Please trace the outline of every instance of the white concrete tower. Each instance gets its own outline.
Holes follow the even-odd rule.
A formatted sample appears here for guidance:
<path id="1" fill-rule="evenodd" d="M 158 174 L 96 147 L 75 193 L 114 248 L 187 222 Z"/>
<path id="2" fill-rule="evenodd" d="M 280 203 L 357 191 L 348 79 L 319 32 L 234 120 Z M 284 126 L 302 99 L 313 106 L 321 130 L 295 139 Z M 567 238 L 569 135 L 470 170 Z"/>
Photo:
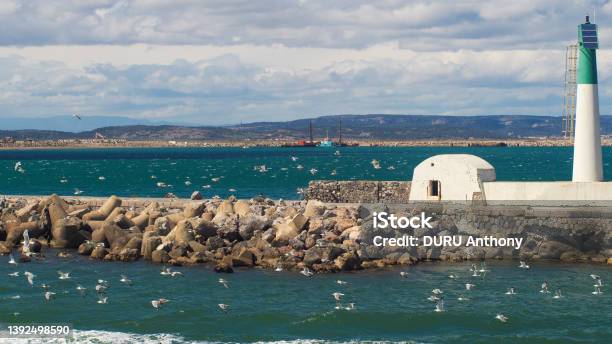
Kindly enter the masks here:
<path id="1" fill-rule="evenodd" d="M 594 182 L 603 181 L 602 152 L 600 132 L 600 122 L 596 57 L 596 49 L 598 48 L 597 25 L 590 23 L 588 15 L 585 23 L 578 26 L 578 33 L 579 37 L 577 83 L 576 114 L 573 166 L 573 182 Z"/>

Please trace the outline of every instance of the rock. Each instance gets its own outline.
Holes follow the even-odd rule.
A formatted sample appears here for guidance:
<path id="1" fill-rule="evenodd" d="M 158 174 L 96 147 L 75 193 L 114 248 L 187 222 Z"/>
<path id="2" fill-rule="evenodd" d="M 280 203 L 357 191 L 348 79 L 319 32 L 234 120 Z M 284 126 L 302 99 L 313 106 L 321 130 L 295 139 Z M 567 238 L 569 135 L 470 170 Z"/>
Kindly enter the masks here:
<path id="1" fill-rule="evenodd" d="M 5 243 L 0 243 L 0 254 L 3 255 L 7 255 L 11 253 L 12 249 L 12 245 L 8 244 L 4 242 Z"/>
<path id="2" fill-rule="evenodd" d="M 217 213 L 221 213 L 230 214 L 234 213 L 234 210 L 232 202 L 229 200 L 224 200 L 219 206 L 217 210 Z"/>
<path id="3" fill-rule="evenodd" d="M 140 253 L 142 244 L 142 238 L 137 236 L 135 236 L 130 238 L 124 247 L 124 249 L 133 249 L 138 251 L 138 253 Z"/>
<path id="4" fill-rule="evenodd" d="M 355 270 L 361 268 L 361 262 L 355 253 L 351 252 L 346 252 L 334 260 L 334 263 L 337 268 L 344 271 Z"/>
<path id="5" fill-rule="evenodd" d="M 87 238 L 80 232 L 83 228 L 83 221 L 77 218 L 65 218 L 57 221 L 52 228 L 52 246 L 55 248 L 77 248 Z"/>
<path id="6" fill-rule="evenodd" d="M 307 218 L 311 218 L 316 217 L 323 215 L 323 214 L 325 210 L 325 204 L 322 202 L 315 200 L 309 200 L 307 203 L 304 213 L 304 214 Z"/>
<path id="7" fill-rule="evenodd" d="M 36 253 L 40 253 L 42 249 L 42 245 L 40 241 L 39 240 L 31 239 L 30 240 L 30 248 L 29 246 L 30 252 Z"/>
<path id="8" fill-rule="evenodd" d="M 52 225 L 59 220 L 62 219 L 66 218 L 67 214 L 66 210 L 62 207 L 60 203 L 53 202 L 53 203 L 48 204 L 47 208 L 46 208 L 48 212 L 50 220 L 50 225 Z"/>
<path id="9" fill-rule="evenodd" d="M 262 216 L 253 216 L 249 215 L 240 219 L 239 231 L 240 237 L 244 240 L 249 240 L 253 235 L 254 231 L 264 231 L 271 226 L 272 222 L 268 219 Z"/>
<path id="10" fill-rule="evenodd" d="M 142 229 L 146 228 L 149 223 L 149 213 L 145 211 L 142 212 L 142 213 L 132 218 L 131 220 L 134 226 L 136 226 Z"/>
<path id="11" fill-rule="evenodd" d="M 214 251 L 222 247 L 224 247 L 225 243 L 220 237 L 216 236 L 215 237 L 211 237 L 207 239 L 206 244 L 206 249 L 209 251 Z"/>
<path id="12" fill-rule="evenodd" d="M 186 244 L 190 241 L 194 240 L 193 229 L 190 222 L 186 220 L 180 220 L 174 228 L 166 237 L 163 241 L 170 242 L 182 243 Z"/>
<path id="13" fill-rule="evenodd" d="M 202 214 L 201 217 L 203 220 L 211 222 L 215 216 L 215 214 L 211 212 L 206 212 Z"/>
<path id="14" fill-rule="evenodd" d="M 195 191 L 191 194 L 190 199 L 193 200 L 202 200 L 202 198 L 203 198 L 201 193 L 199 192 L 201 191 Z"/>
<path id="15" fill-rule="evenodd" d="M 251 210 L 250 205 L 247 201 L 243 200 L 238 200 L 233 206 L 233 211 L 241 217 L 251 214 Z"/>
<path id="16" fill-rule="evenodd" d="M 235 266 L 246 266 L 250 267 L 254 265 L 255 259 L 255 257 L 253 253 L 246 248 L 242 248 L 237 255 L 233 255 L 232 258 L 232 265 Z"/>
<path id="17" fill-rule="evenodd" d="M 355 240 L 361 240 L 363 239 L 362 234 L 362 227 L 360 226 L 354 226 L 349 228 L 348 228 L 343 231 L 340 236 L 342 239 Z"/>
<path id="18" fill-rule="evenodd" d="M 90 256 L 95 248 L 96 247 L 94 243 L 92 242 L 84 242 L 86 243 L 82 243 L 78 248 L 78 253 L 81 255 Z"/>
<path id="19" fill-rule="evenodd" d="M 134 226 L 135 224 L 124 214 L 120 214 L 110 219 L 112 220 L 111 221 L 121 228 L 126 229 Z M 118 209 L 120 208 L 115 208 Z"/>
<path id="20" fill-rule="evenodd" d="M 220 273 L 233 273 L 232 262 L 232 261 L 231 257 L 227 256 L 217 263 L 218 264 L 214 267 L 214 271 Z"/>
<path id="21" fill-rule="evenodd" d="M 193 252 L 200 253 L 204 253 L 207 251 L 206 246 L 194 240 L 193 240 L 189 242 L 189 246 Z"/>
<path id="22" fill-rule="evenodd" d="M 192 221 L 192 225 L 195 235 L 200 237 L 203 241 L 211 237 L 217 235 L 218 226 L 211 222 L 201 218 L 195 221 Z"/>
<path id="23" fill-rule="evenodd" d="M 218 228 L 217 233 L 221 238 L 226 239 L 231 242 L 241 239 L 239 232 L 239 224 L 238 219 L 236 215 L 231 215 L 233 216 L 228 217 L 224 223 Z"/>
<path id="24" fill-rule="evenodd" d="M 541 244 L 538 252 L 538 256 L 542 259 L 559 259 L 562 253 L 575 250 L 574 248 L 567 244 L 556 241 L 548 240 Z"/>
<path id="25" fill-rule="evenodd" d="M 607 263 L 608 265 L 612 265 L 612 257 L 610 257 L 607 259 Z"/>
<path id="26" fill-rule="evenodd" d="M 106 220 L 113 210 L 121 205 L 122 201 L 117 197 L 113 195 L 97 210 L 88 213 L 83 216 L 83 220 L 87 221 L 90 220 Z"/>
<path id="27" fill-rule="evenodd" d="M 25 206 L 15 212 L 15 215 L 20 221 L 25 222 L 29 218 L 32 213 L 37 212 L 38 207 L 40 202 L 38 200 L 34 200 L 29 202 L 25 205 Z"/>
<path id="28" fill-rule="evenodd" d="M 335 246 L 319 247 L 315 246 L 305 251 L 303 262 L 307 265 L 312 266 L 313 264 L 330 262 L 337 258 L 346 251 L 340 247 Z"/>
<path id="29" fill-rule="evenodd" d="M 151 259 L 152 252 L 162 243 L 162 237 L 155 235 L 151 232 L 145 232 L 143 236 L 141 248 L 141 255 L 146 259 Z"/>
<path id="30" fill-rule="evenodd" d="M 181 245 L 175 245 L 177 246 L 173 246 L 173 247 L 168 254 L 171 258 L 175 259 L 179 257 L 182 257 L 187 255 L 187 250 L 185 246 Z"/>
<path id="31" fill-rule="evenodd" d="M 281 244 L 285 243 L 286 244 L 289 240 L 293 238 L 299 234 L 299 230 L 292 221 L 288 221 L 290 222 L 283 223 L 276 225 L 276 235 L 274 241 Z"/>
<path id="32" fill-rule="evenodd" d="M 305 244 L 303 241 L 296 238 L 295 238 L 288 240 L 288 244 L 295 250 L 300 251 L 304 249 L 305 248 Z"/>
<path id="33" fill-rule="evenodd" d="M 139 257 L 139 250 L 137 249 L 125 247 L 118 254 L 116 259 L 123 262 L 129 262 L 137 260 Z"/>
<path id="34" fill-rule="evenodd" d="M 184 208 L 183 212 L 183 216 L 186 218 L 190 218 L 197 217 L 201 216 L 206 208 L 206 207 L 205 203 L 201 202 L 200 203 L 196 202 L 192 202 L 188 204 Z"/>
<path id="35" fill-rule="evenodd" d="M 300 232 L 306 229 L 308 224 L 308 218 L 305 216 L 301 214 L 296 214 L 291 220 L 295 226 Z"/>
<path id="36" fill-rule="evenodd" d="M 151 258 L 152 262 L 157 263 L 166 263 L 170 260 L 170 256 L 168 254 L 165 250 L 154 250 L 151 255 Z"/>
<path id="37" fill-rule="evenodd" d="M 101 246 L 96 246 L 91 253 L 90 257 L 96 259 L 105 259 L 103 258 L 107 255 L 108 251 L 107 249 Z"/>
<path id="38" fill-rule="evenodd" d="M 92 233 L 92 241 L 99 243 L 99 242 L 104 243 L 112 249 L 122 246 L 126 244 L 128 240 L 126 231 L 122 229 L 114 223 L 106 223 L 100 228 L 96 230 Z"/>
<path id="39" fill-rule="evenodd" d="M 408 253 L 404 253 L 397 259 L 397 263 L 401 265 L 413 265 L 416 261 L 417 260 Z"/>

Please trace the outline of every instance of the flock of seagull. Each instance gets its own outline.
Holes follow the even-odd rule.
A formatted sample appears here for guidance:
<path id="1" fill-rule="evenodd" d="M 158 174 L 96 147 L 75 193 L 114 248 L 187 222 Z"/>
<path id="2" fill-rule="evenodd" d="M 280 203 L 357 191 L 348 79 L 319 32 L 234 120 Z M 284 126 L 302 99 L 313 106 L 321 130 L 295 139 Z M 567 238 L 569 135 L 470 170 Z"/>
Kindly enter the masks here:
<path id="1" fill-rule="evenodd" d="M 426 299 L 435 303 L 434 312 L 445 312 L 443 292 L 440 288 L 436 288 L 431 291 L 431 295 Z M 479 268 L 476 264 L 472 264 L 469 270 L 471 273 L 470 277 L 484 277 L 489 270 L 486 267 L 484 261 Z M 598 295 L 603 294 L 602 288 L 604 285 L 600 276 L 595 274 L 590 274 L 590 276 L 595 282 L 594 286 L 595 290 L 591 294 Z M 544 281 L 539 292 L 543 294 L 550 294 L 548 281 Z M 507 316 L 499 312 L 494 318 L 499 321 L 505 323 L 510 319 Z M 472 291 L 476 286 L 476 284 L 468 282 L 464 285 L 466 291 Z M 559 299 L 563 297 L 562 293 L 560 288 L 557 288 L 553 297 L 553 299 Z M 505 295 L 517 295 L 514 287 L 509 287 L 505 293 Z M 530 269 L 530 266 L 524 261 L 520 261 L 519 269 Z M 469 298 L 462 294 L 457 297 L 457 301 L 469 301 Z M 403 271 L 399 273 L 402 278 L 408 278 L 408 273 Z M 448 276 L 451 279 L 458 279 L 459 277 L 453 273 Z"/>
<path id="2" fill-rule="evenodd" d="M 265 164 L 253 166 L 253 170 L 260 173 L 266 173 L 273 170 Z M 175 187 L 174 185 L 161 181 L 156 181 L 155 184 L 157 188 L 163 189 Z M 26 172 L 21 161 L 17 161 L 14 167 L 15 171 L 23 174 Z M 370 163 L 375 170 L 378 170 L 382 168 L 379 161 L 373 158 Z M 210 176 L 210 181 L 213 183 L 219 183 L 225 176 Z M 84 193 L 84 191 L 78 188 L 74 188 L 73 195 L 80 195 Z M 312 175 L 316 175 L 319 171 L 318 169 L 313 167 L 307 171 Z M 187 186 L 192 186 L 192 182 L 188 177 L 183 183 Z M 61 177 L 60 183 L 68 183 L 68 179 L 65 177 Z M 305 167 L 301 164 L 298 164 L 295 168 L 302 171 Z M 202 185 L 202 189 L 208 189 L 212 187 L 211 183 L 210 184 Z M 331 176 L 336 176 L 338 172 L 334 168 L 330 173 Z M 106 176 L 98 176 L 98 180 L 102 182 L 106 180 Z M 297 162 L 299 158 L 295 156 L 291 156 L 290 158 L 293 162 Z M 332 154 L 335 156 L 341 156 L 341 152 L 337 150 Z M 391 165 L 386 168 L 389 170 L 395 170 L 395 166 Z M 281 167 L 280 171 L 289 171 L 288 167 Z M 236 192 L 236 188 L 229 188 L 228 192 Z M 298 188 L 297 193 L 302 194 L 304 189 Z M 151 175 L 150 178 L 155 180 L 159 178 L 155 175 Z"/>
<path id="3" fill-rule="evenodd" d="M 440 288 L 434 288 L 427 300 L 435 304 L 434 312 L 445 312 L 444 293 Z M 94 289 L 98 297 L 97 304 L 108 304 L 107 290 L 110 286 L 107 280 L 97 279 Z M 335 302 L 335 309 L 351 311 L 356 309 L 355 303 L 342 304 L 345 294 L 341 292 L 335 292 L 331 294 Z M 473 263 L 470 268 L 470 277 L 485 277 L 489 270 L 483 261 L 479 267 Z M 51 302 L 57 293 L 52 290 L 49 284 L 44 283 L 40 285 L 43 290 L 43 295 L 45 302 Z M 600 276 L 595 274 L 589 276 L 595 281 L 593 295 L 602 295 L 604 284 Z M 159 275 L 171 277 L 182 277 L 183 273 L 164 266 Z M 152 307 L 157 310 L 170 301 L 164 298 L 159 298 L 149 301 Z M 23 275 L 30 286 L 34 288 L 36 275 L 24 270 Z M 29 236 L 25 230 L 22 252 L 29 253 Z M 72 277 L 69 272 L 57 271 L 59 280 L 70 280 Z M 132 280 L 125 275 L 120 275 L 119 282 L 127 286 L 132 286 Z M 316 273 L 306 267 L 299 273 L 306 277 L 313 277 Z M 548 281 L 544 281 L 539 292 L 545 294 L 550 294 Z M 493 318 L 505 324 L 509 319 L 506 315 L 499 313 Z M 75 289 L 81 296 L 85 296 L 87 288 L 78 283 Z M 231 310 L 229 304 L 219 303 L 218 307 L 224 314 Z M 464 285 L 466 293 L 474 289 L 477 285 L 467 281 Z M 230 288 L 230 283 L 223 278 L 219 278 L 217 282 L 225 288 Z M 561 289 L 557 288 L 552 299 L 559 299 L 563 297 Z M 511 287 L 506 290 L 505 295 L 517 295 L 515 288 Z M 19 265 L 10 253 L 8 264 L 14 266 Z M 530 269 L 526 262 L 520 261 L 519 269 Z M 464 294 L 459 294 L 457 301 L 470 301 Z M 401 278 L 409 278 L 410 274 L 404 270 L 399 273 Z M 447 277 L 454 280 L 460 279 L 457 274 L 451 274 Z M 342 280 L 336 280 L 336 284 L 342 286 L 349 283 Z M 12 277 L 19 277 L 20 271 L 7 274 Z M 274 271 L 284 271 L 281 267 Z M 21 297 L 17 295 L 12 299 L 17 299 Z"/>

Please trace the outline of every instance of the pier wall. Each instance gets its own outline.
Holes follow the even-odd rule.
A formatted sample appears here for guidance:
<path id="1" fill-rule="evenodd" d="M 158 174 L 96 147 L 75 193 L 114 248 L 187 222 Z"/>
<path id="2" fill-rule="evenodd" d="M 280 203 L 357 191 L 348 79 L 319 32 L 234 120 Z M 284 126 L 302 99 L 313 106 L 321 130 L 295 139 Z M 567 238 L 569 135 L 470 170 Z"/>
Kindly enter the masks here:
<path id="1" fill-rule="evenodd" d="M 468 259 L 551 259 L 572 262 L 587 261 L 603 263 L 612 256 L 612 206 L 604 207 L 562 207 L 498 206 L 480 206 L 438 203 L 434 204 L 389 205 L 377 204 L 361 205 L 360 216 L 363 220 L 362 231 L 362 243 L 370 243 L 365 249 L 370 257 L 375 258 L 399 259 L 406 253 L 417 260 L 443 260 L 452 261 Z M 462 236 L 464 244 L 468 236 L 479 237 L 492 236 L 498 238 L 523 238 L 522 246 L 518 250 L 511 247 L 385 247 L 377 247 L 371 244 L 375 236 L 392 237 L 398 238 L 404 235 L 410 235 L 418 237 L 429 236 Z M 415 216 L 422 212 L 433 217 L 432 225 L 433 229 L 385 229 L 373 228 L 372 212 L 386 211 L 401 216 Z"/>
<path id="2" fill-rule="evenodd" d="M 409 199 L 411 184 L 409 181 L 340 181 L 319 180 L 315 181 L 311 181 L 304 195 L 305 199 L 319 200 L 323 202 L 336 203 L 407 203 Z"/>

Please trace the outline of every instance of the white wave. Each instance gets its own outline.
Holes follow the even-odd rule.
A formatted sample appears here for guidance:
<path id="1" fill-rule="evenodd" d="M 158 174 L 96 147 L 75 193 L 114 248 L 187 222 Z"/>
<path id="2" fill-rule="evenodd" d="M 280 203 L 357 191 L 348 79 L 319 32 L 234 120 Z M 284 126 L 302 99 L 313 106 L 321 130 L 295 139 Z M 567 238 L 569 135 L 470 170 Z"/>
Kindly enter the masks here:
<path id="1" fill-rule="evenodd" d="M 190 341 L 179 335 L 159 333 L 160 334 L 141 334 L 121 332 L 90 330 L 74 330 L 72 339 L 67 340 L 62 338 L 52 338 L 41 339 L 31 338 L 18 340 L 14 339 L 0 338 L 0 343 L 23 344 L 53 343 L 104 344 L 130 344 L 134 343 L 157 344 L 177 344 L 181 343 L 198 344 L 207 344 L 226 343 L 233 344 L 239 342 Z M 360 340 L 338 341 L 332 341 L 316 339 L 296 339 L 294 340 L 266 341 L 261 341 L 253 342 L 253 344 L 356 344 L 361 343 L 384 344 L 415 343 L 404 341 L 399 342 L 385 341 L 364 341 Z"/>

